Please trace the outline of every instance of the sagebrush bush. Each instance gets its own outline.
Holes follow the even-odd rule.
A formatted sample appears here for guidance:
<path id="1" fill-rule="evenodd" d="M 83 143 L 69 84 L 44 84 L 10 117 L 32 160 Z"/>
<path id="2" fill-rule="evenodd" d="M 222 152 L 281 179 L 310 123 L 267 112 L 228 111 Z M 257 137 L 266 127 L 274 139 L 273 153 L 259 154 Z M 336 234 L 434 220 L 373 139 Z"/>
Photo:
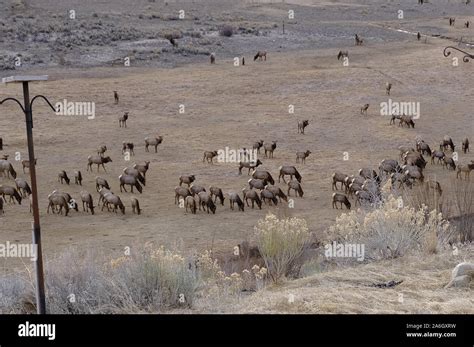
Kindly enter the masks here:
<path id="1" fill-rule="evenodd" d="M 219 34 L 220 36 L 229 37 L 233 36 L 234 32 L 234 30 L 232 26 L 228 25 L 224 25 L 219 28 Z"/>
<path id="2" fill-rule="evenodd" d="M 305 251 L 309 246 L 310 238 L 310 234 L 305 220 L 296 218 L 289 218 L 279 219 L 274 215 L 270 213 L 262 220 L 260 220 L 255 228 L 257 243 L 260 253 L 264 260 L 266 265 L 269 277 L 276 283 L 293 271 L 296 264 L 300 267 L 300 261 Z"/>

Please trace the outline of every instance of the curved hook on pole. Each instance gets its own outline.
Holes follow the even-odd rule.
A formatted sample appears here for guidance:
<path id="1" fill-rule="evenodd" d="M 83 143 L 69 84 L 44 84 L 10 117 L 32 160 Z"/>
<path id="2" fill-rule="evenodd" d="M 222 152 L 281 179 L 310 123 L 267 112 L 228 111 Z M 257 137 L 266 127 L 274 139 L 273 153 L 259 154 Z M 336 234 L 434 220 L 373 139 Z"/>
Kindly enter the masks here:
<path id="1" fill-rule="evenodd" d="M 38 98 L 41 98 L 45 100 L 54 112 L 56 112 L 56 109 L 54 107 L 46 97 L 42 95 L 35 95 L 37 96 L 33 97 L 30 103 L 30 110 L 32 111 L 33 102 Z"/>
<path id="2" fill-rule="evenodd" d="M 447 46 L 443 51 L 443 55 L 446 57 L 450 56 L 452 52 L 448 51 L 451 50 L 455 50 L 461 52 L 463 55 L 464 53 L 463 62 L 465 62 L 466 63 L 470 61 L 470 59 L 474 59 L 474 55 L 460 49 L 456 47 L 452 46 Z"/>
<path id="3" fill-rule="evenodd" d="M 3 99 L 5 100 L 0 101 L 0 104 L 4 104 L 3 103 L 10 100 L 11 101 L 15 101 L 20 107 L 24 113 L 26 112 L 25 108 L 23 106 L 20 101 L 14 98 L 8 97 L 10 98 Z"/>

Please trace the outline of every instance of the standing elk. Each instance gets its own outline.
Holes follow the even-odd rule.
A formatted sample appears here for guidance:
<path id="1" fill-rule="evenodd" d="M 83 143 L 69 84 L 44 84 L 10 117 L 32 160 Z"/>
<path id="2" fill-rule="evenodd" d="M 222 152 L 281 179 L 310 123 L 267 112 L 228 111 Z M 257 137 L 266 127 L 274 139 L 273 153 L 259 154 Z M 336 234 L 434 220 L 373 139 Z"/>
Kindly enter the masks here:
<path id="1" fill-rule="evenodd" d="M 355 44 L 356 46 L 360 46 L 363 45 L 363 39 L 362 39 L 357 35 L 359 34 L 355 34 Z"/>
<path id="2" fill-rule="evenodd" d="M 305 164 L 305 160 L 311 153 L 312 152 L 308 150 L 304 152 L 297 152 L 296 155 L 296 163 L 299 163 L 300 161 L 300 159 L 302 163 Z"/>
<path id="3" fill-rule="evenodd" d="M 304 131 L 305 127 L 309 125 L 309 120 L 301 120 L 303 121 L 298 121 L 298 133 L 304 134 Z"/>
<path id="4" fill-rule="evenodd" d="M 348 51 L 339 51 L 338 56 L 337 54 L 337 59 L 339 60 L 344 58 L 348 58 L 349 54 Z"/>
<path id="5" fill-rule="evenodd" d="M 290 190 L 292 189 L 295 190 L 295 195 L 298 196 L 298 195 L 302 198 L 304 193 L 300 184 L 299 181 L 293 180 L 292 180 L 288 182 L 288 189 L 287 194 L 289 198 L 290 194 Z"/>
<path id="6" fill-rule="evenodd" d="M 266 205 L 268 201 L 269 206 L 270 205 L 272 204 L 276 206 L 278 204 L 278 200 L 274 193 L 272 191 L 265 189 L 263 189 L 260 193 L 260 198 Z"/>
<path id="7" fill-rule="evenodd" d="M 276 148 L 276 141 L 271 142 L 273 143 L 265 143 L 264 145 L 264 149 L 265 151 L 264 156 L 269 158 L 273 158 L 273 153 Z M 267 157 L 267 153 L 268 151 L 268 155 Z"/>
<path id="8" fill-rule="evenodd" d="M 119 103 L 119 96 L 117 91 L 113 91 L 114 95 L 114 99 L 116 105 L 117 104 Z"/>
<path id="9" fill-rule="evenodd" d="M 69 212 L 70 208 L 69 209 L 69 204 L 64 196 L 59 194 L 54 194 L 54 191 L 52 194 L 48 195 L 48 202 L 47 213 L 49 214 L 50 207 L 53 214 L 54 214 L 55 209 L 59 207 L 59 214 L 63 215 L 62 214 L 62 210 L 64 207 L 65 211 L 65 216 L 67 216 Z"/>
<path id="10" fill-rule="evenodd" d="M 97 154 L 100 156 L 104 156 L 104 155 L 107 150 L 107 146 L 106 145 L 103 145 L 99 146 L 97 150 Z"/>
<path id="11" fill-rule="evenodd" d="M 213 158 L 217 156 L 218 154 L 218 152 L 216 151 L 205 151 L 203 156 L 203 160 L 201 161 L 205 162 L 207 160 L 208 163 L 213 164 Z"/>
<path id="12" fill-rule="evenodd" d="M 465 155 L 468 151 L 469 153 L 469 142 L 468 138 L 465 138 L 462 142 L 462 150 Z"/>
<path id="13" fill-rule="evenodd" d="M 261 190 L 265 189 L 264 188 L 266 184 L 267 186 L 267 182 L 265 180 L 259 179 L 249 179 L 248 182 L 249 186 L 251 189 L 253 188 Z"/>
<path id="14" fill-rule="evenodd" d="M 451 138 L 447 134 L 440 143 L 440 147 L 439 145 L 441 151 L 445 150 L 449 147 L 453 153 L 455 149 L 455 146 Z"/>
<path id="15" fill-rule="evenodd" d="M 162 135 L 157 137 L 146 137 L 145 140 L 145 151 L 148 152 L 149 152 L 148 146 L 154 146 L 155 150 L 155 153 L 157 153 L 157 149 L 158 145 L 162 143 L 163 139 Z"/>
<path id="16" fill-rule="evenodd" d="M 119 123 L 119 127 L 125 127 L 126 129 L 127 125 L 127 121 L 129 117 L 129 112 L 125 112 L 124 115 L 120 116 L 118 119 Z"/>
<path id="17" fill-rule="evenodd" d="M 178 186 L 176 187 L 175 188 L 175 203 L 176 205 L 179 201 L 179 198 L 182 197 L 184 201 L 184 199 L 188 196 L 192 196 L 191 195 L 190 189 Z"/>
<path id="18" fill-rule="evenodd" d="M 3 177 L 4 176 L 6 171 L 6 173 L 8 178 L 10 178 L 10 174 L 14 180 L 17 176 L 17 174 L 13 167 L 13 166 L 10 162 L 5 159 L 0 159 L 0 174 L 1 172 Z"/>
<path id="19" fill-rule="evenodd" d="M 337 185 L 337 183 L 341 183 L 341 191 L 345 186 L 345 182 L 348 177 L 349 176 L 340 172 L 335 172 L 332 176 L 332 190 L 338 190 Z"/>
<path id="20" fill-rule="evenodd" d="M 95 164 L 97 165 L 97 172 L 99 172 L 99 167 L 102 166 L 104 170 L 104 172 L 107 172 L 104 164 L 111 162 L 112 162 L 112 160 L 109 156 L 105 157 L 99 156 L 89 156 L 88 159 L 87 171 L 91 171 L 92 173 L 92 165 Z"/>
<path id="21" fill-rule="evenodd" d="M 470 173 L 473 169 L 474 171 L 474 161 L 470 162 L 472 163 L 464 164 L 460 164 L 459 166 L 458 164 L 456 177 L 459 178 L 460 178 L 462 173 L 464 173 L 464 177 L 466 180 L 470 180 Z"/>
<path id="22" fill-rule="evenodd" d="M 263 145 L 264 141 L 262 140 L 260 140 L 256 142 L 253 145 L 253 149 L 258 151 L 257 152 L 259 155 L 260 153 L 260 148 L 264 146 Z"/>
<path id="23" fill-rule="evenodd" d="M 101 189 L 102 188 L 107 188 L 105 189 L 110 190 L 110 186 L 107 181 L 107 180 L 99 176 L 97 176 L 95 181 L 96 183 L 96 189 L 98 193 Z"/>
<path id="24" fill-rule="evenodd" d="M 279 187 L 271 185 L 266 185 L 264 188 L 269 191 L 273 193 L 275 196 L 279 198 L 280 204 L 283 199 L 286 203 L 288 201 L 287 197 L 284 193 Z"/>
<path id="25" fill-rule="evenodd" d="M 400 121 L 402 116 L 400 115 L 392 115 L 390 121 L 389 125 L 390 123 L 390 125 L 395 124 L 395 121 L 398 120 Z"/>
<path id="26" fill-rule="evenodd" d="M 211 64 L 215 64 L 216 57 L 215 53 L 211 53 L 209 57 L 210 57 L 210 62 Z"/>
<path id="27" fill-rule="evenodd" d="M 442 151 L 434 150 L 431 155 L 431 164 L 435 164 L 434 163 L 435 158 L 438 159 L 438 165 L 445 157 L 445 153 Z"/>
<path id="28" fill-rule="evenodd" d="M 256 203 L 260 210 L 262 207 L 262 201 L 255 190 L 246 188 L 244 188 L 243 191 L 243 197 L 248 207 L 250 206 L 248 202 L 248 200 L 251 200 L 252 205 L 252 209 L 254 209 L 255 203 Z"/>
<path id="29" fill-rule="evenodd" d="M 208 192 L 202 191 L 197 194 L 197 195 L 199 203 L 199 209 L 200 211 L 202 206 L 203 212 L 205 207 L 207 212 L 209 215 L 209 209 L 214 215 L 216 210 L 216 206 L 212 200 L 212 196 L 207 193 Z"/>
<path id="30" fill-rule="evenodd" d="M 224 195 L 221 188 L 215 187 L 216 186 L 211 186 L 209 189 L 211 199 L 213 196 L 214 198 L 214 203 L 216 203 L 217 199 L 218 197 L 220 201 L 222 206 L 224 206 Z"/>
<path id="31" fill-rule="evenodd" d="M 302 178 L 302 177 L 295 167 L 293 166 L 280 166 L 279 169 L 279 181 L 280 183 L 280 179 L 283 178 L 283 180 L 286 184 L 285 177 L 286 175 L 290 176 L 290 180 L 292 180 L 294 175 L 298 182 L 301 182 Z"/>
<path id="32" fill-rule="evenodd" d="M 149 167 L 150 161 L 145 161 L 144 164 L 134 164 L 133 168 L 137 169 L 140 173 L 142 173 L 144 178 L 146 178 L 146 172 L 148 171 Z"/>
<path id="33" fill-rule="evenodd" d="M 391 91 L 392 85 L 391 83 L 387 82 L 386 85 L 385 90 L 386 88 L 386 95 L 388 95 L 389 96 Z"/>
<path id="34" fill-rule="evenodd" d="M 408 116 L 404 114 L 400 117 L 399 124 L 399 126 L 404 127 L 402 126 L 407 125 L 408 128 L 415 128 L 415 123 L 412 118 L 411 116 Z"/>
<path id="35" fill-rule="evenodd" d="M 248 161 L 243 162 L 239 162 L 239 175 L 243 174 L 242 173 L 242 169 L 247 167 L 248 171 L 248 175 L 250 174 L 250 170 L 255 170 L 258 166 L 264 164 L 258 158 L 256 162 L 246 162 Z"/>
<path id="36" fill-rule="evenodd" d="M 28 196 L 28 195 L 32 194 L 31 188 L 26 180 L 22 178 L 16 178 L 15 181 L 16 187 L 19 193 L 21 193 L 21 196 L 24 197 Z"/>
<path id="37" fill-rule="evenodd" d="M 265 181 L 273 185 L 275 183 L 273 178 L 270 172 L 262 170 L 254 170 L 252 174 L 252 177 L 255 179 L 260 179 Z"/>
<path id="38" fill-rule="evenodd" d="M 29 160 L 22 160 L 22 165 L 23 173 L 25 173 L 25 168 L 30 168 L 30 164 Z M 35 165 L 37 164 L 37 159 L 36 157 L 34 161 Z"/>
<path id="39" fill-rule="evenodd" d="M 188 206 L 192 214 L 196 214 L 197 209 L 196 204 L 196 200 L 191 196 L 187 196 L 185 199 L 185 211 L 188 212 Z"/>
<path id="40" fill-rule="evenodd" d="M 360 112 L 361 115 L 367 115 L 368 113 L 368 109 L 370 105 L 371 104 L 365 104 L 365 105 L 361 107 Z"/>
<path id="41" fill-rule="evenodd" d="M 111 192 L 108 192 L 103 195 L 103 200 L 102 211 L 106 206 L 108 211 L 110 211 L 110 205 L 114 206 L 113 207 L 113 212 L 117 213 L 117 207 L 123 213 L 121 214 L 125 214 L 125 207 L 121 200 L 119 196 L 116 195 Z"/>
<path id="42" fill-rule="evenodd" d="M 141 210 L 139 202 L 137 198 L 133 197 L 131 197 L 131 201 L 132 213 L 139 215 L 140 215 L 142 210 Z"/>
<path id="43" fill-rule="evenodd" d="M 189 187 L 189 191 L 190 191 L 192 196 L 194 197 L 196 195 L 201 192 L 206 192 L 206 190 L 203 186 L 191 184 Z"/>
<path id="44" fill-rule="evenodd" d="M 90 211 L 93 216 L 94 214 L 94 207 L 92 195 L 89 192 L 85 191 L 81 191 L 80 194 L 82 202 L 83 210 L 83 211 L 88 212 Z"/>
<path id="45" fill-rule="evenodd" d="M 454 159 L 450 157 L 448 157 L 444 156 L 442 164 L 443 164 L 443 168 L 447 168 L 449 171 L 449 169 L 456 170 L 456 165 Z"/>
<path id="46" fill-rule="evenodd" d="M 188 188 L 191 184 L 191 183 L 195 181 L 195 175 L 183 175 L 179 177 L 179 186 L 181 186 L 183 182 L 184 183 L 188 185 Z"/>
<path id="47" fill-rule="evenodd" d="M 134 177 L 144 186 L 146 186 L 146 180 L 144 176 L 142 175 L 138 169 L 132 167 L 128 167 L 123 169 L 123 173 L 126 175 L 129 175 Z"/>
<path id="48" fill-rule="evenodd" d="M 67 174 L 64 170 L 63 170 L 59 172 L 58 177 L 58 183 L 59 181 L 62 185 L 63 183 L 64 180 L 68 186 L 70 184 L 70 180 Z"/>
<path id="49" fill-rule="evenodd" d="M 76 170 L 74 173 L 75 183 L 77 185 L 81 185 L 82 187 L 82 174 L 80 170 Z"/>
<path id="50" fill-rule="evenodd" d="M 120 191 L 122 192 L 122 188 L 126 193 L 125 185 L 129 185 L 131 189 L 131 193 L 133 193 L 133 189 L 134 187 L 139 191 L 137 192 L 142 193 L 143 189 L 138 180 L 135 176 L 123 174 L 119 176 L 120 187 Z"/>
<path id="51" fill-rule="evenodd" d="M 126 152 L 128 151 L 131 155 L 135 155 L 134 152 L 134 144 L 130 142 L 123 142 L 122 145 L 122 156 Z"/>
<path id="52" fill-rule="evenodd" d="M 0 197 L 0 214 L 4 214 L 4 206 L 3 208 L 4 202 L 3 197 Z"/>

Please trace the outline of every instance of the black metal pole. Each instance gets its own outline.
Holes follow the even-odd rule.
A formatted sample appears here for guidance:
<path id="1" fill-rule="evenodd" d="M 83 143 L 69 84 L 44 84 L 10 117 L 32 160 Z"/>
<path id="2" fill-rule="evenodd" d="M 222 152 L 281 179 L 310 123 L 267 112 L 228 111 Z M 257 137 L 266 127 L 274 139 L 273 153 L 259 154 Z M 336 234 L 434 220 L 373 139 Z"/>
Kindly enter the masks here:
<path id="1" fill-rule="evenodd" d="M 36 176 L 33 136 L 33 121 L 29 93 L 29 89 L 28 82 L 23 82 L 23 89 L 27 138 L 30 169 L 29 167 L 31 181 L 33 217 L 34 217 L 32 235 L 32 241 L 34 245 L 37 245 L 37 251 L 35 264 L 36 276 L 36 292 L 37 314 L 46 314 L 45 292 L 42 254 L 40 224 Z"/>

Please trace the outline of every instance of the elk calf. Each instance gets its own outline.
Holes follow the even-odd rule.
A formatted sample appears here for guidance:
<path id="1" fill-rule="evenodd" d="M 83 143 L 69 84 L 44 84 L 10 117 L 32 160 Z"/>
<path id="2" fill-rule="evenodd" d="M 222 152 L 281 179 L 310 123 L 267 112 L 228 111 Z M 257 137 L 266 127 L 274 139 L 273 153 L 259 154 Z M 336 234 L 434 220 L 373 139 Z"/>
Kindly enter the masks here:
<path id="1" fill-rule="evenodd" d="M 296 155 L 296 163 L 299 163 L 300 159 L 304 165 L 305 164 L 305 160 L 311 153 L 312 152 L 308 150 L 304 152 L 297 152 Z"/>
<path id="2" fill-rule="evenodd" d="M 258 141 L 253 144 L 253 148 L 254 150 L 256 149 L 258 154 L 260 153 L 260 149 L 263 145 L 264 141 L 262 140 L 260 140 Z"/>
<path id="3" fill-rule="evenodd" d="M 22 163 L 23 173 L 25 173 L 25 168 L 29 168 L 28 169 L 30 168 L 30 164 L 29 160 L 24 160 L 20 163 Z M 35 165 L 37 164 L 37 160 L 36 157 L 34 161 Z"/>

